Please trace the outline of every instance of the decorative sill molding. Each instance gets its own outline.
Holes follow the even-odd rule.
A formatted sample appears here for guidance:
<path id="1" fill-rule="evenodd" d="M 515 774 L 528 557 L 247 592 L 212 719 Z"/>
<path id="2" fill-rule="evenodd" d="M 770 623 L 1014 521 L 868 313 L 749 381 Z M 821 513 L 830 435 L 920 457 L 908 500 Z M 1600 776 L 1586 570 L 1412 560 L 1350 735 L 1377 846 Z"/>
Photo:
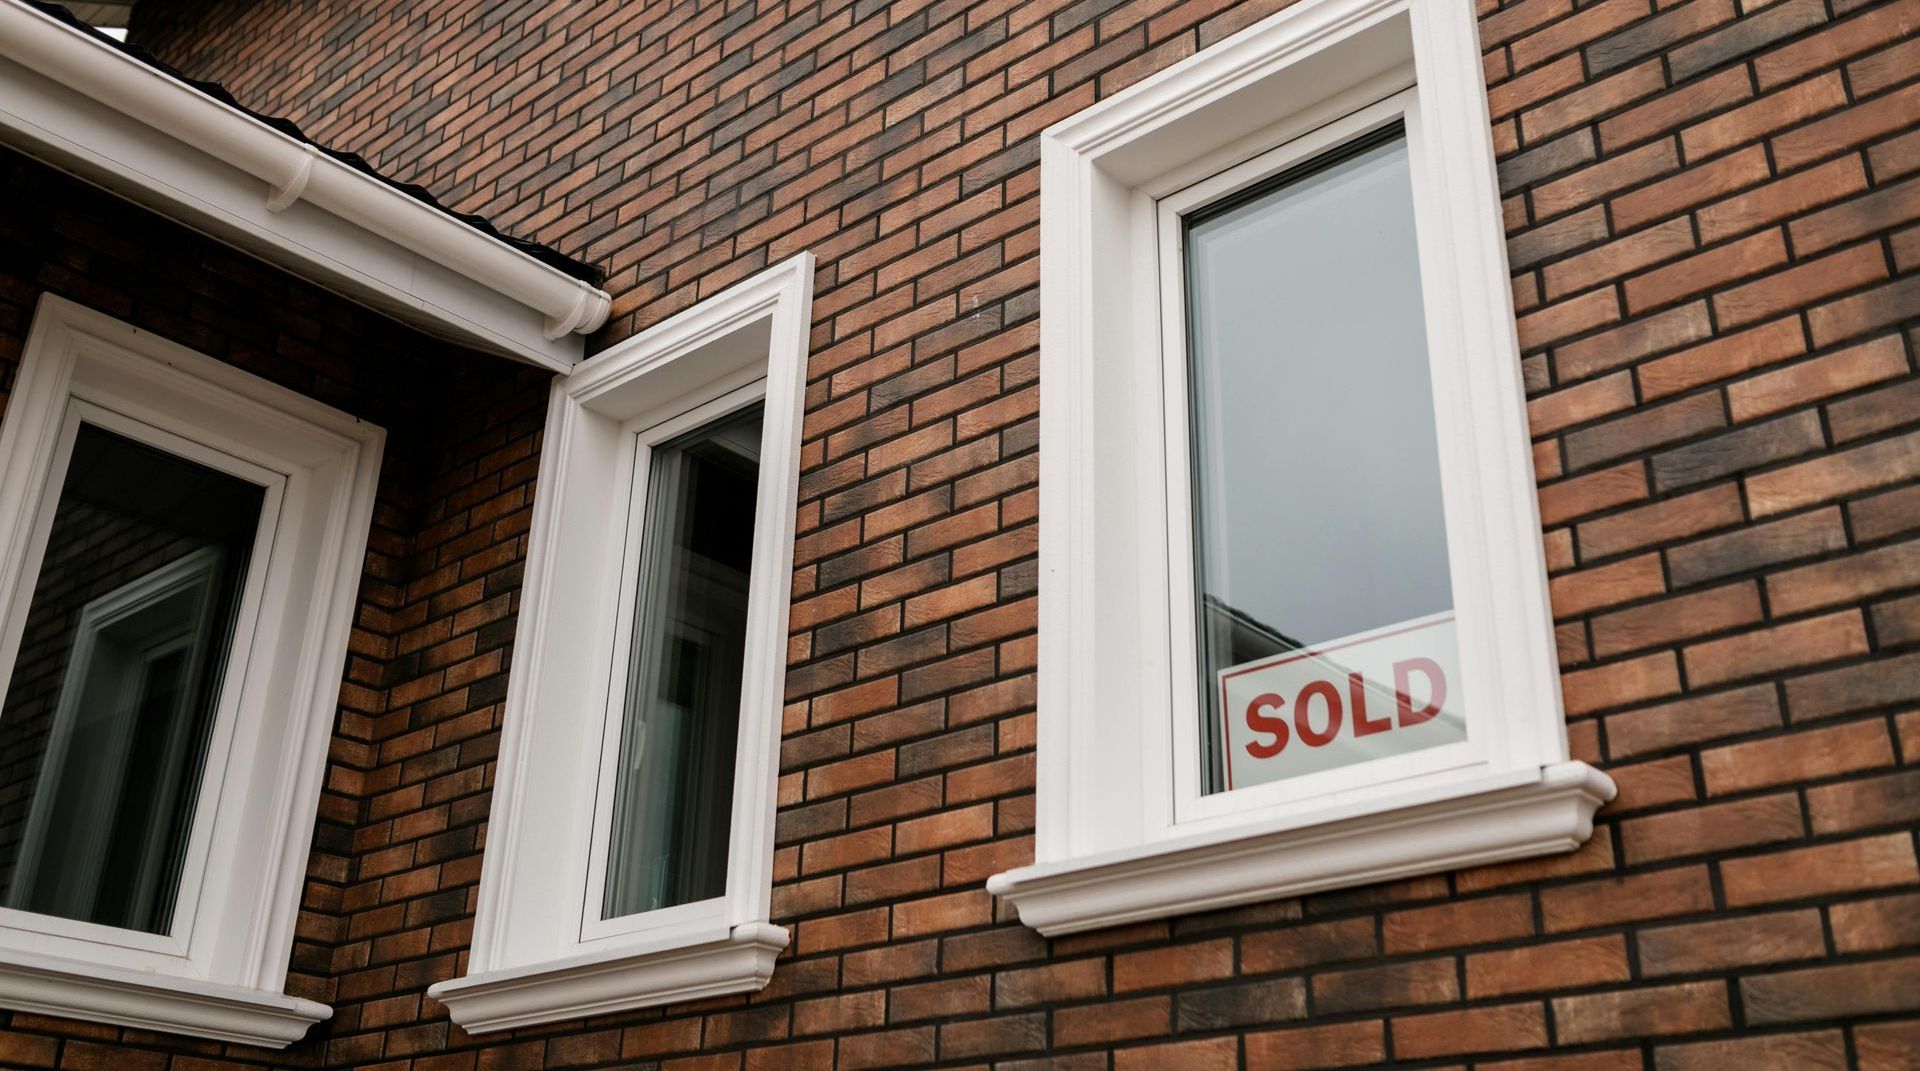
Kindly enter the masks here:
<path id="1" fill-rule="evenodd" d="M 1541 767 L 1537 779 L 1515 785 L 1507 778 L 1438 800 L 1424 798 L 1359 816 L 1321 824 L 1171 840 L 1132 851 L 1024 867 L 991 877 L 988 890 L 1015 905 L 1023 923 L 1050 937 L 1140 921 L 1571 850 L 1589 839 L 1594 811 L 1616 794 L 1611 779 L 1582 762 L 1567 762 Z"/>
<path id="2" fill-rule="evenodd" d="M 446 1005 L 454 1023 L 475 1034 L 761 989 L 770 981 L 777 955 L 787 946 L 790 937 L 784 928 L 757 922 L 737 926 L 722 940 L 663 950 L 574 957 L 523 968 L 506 969 L 439 982 L 429 988 L 428 995 Z"/>
<path id="3" fill-rule="evenodd" d="M 0 1007 L 57 1016 L 278 1049 L 302 1038 L 312 1024 L 329 1019 L 333 1013 L 328 1005 L 278 993 L 142 972 L 10 949 L 0 956 Z"/>

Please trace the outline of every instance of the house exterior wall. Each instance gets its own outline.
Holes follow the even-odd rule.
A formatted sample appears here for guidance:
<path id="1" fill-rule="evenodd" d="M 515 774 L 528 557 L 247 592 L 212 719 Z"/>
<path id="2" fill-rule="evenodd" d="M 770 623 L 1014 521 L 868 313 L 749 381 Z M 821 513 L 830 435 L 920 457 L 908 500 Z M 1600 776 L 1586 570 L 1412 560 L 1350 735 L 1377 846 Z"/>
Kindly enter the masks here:
<path id="1" fill-rule="evenodd" d="M 388 432 L 369 544 L 287 986 L 291 994 L 327 1001 L 338 991 L 336 958 L 342 945 L 371 796 L 404 765 L 417 793 L 432 780 L 437 803 L 479 793 L 480 750 L 490 753 L 510 624 L 500 625 L 515 590 L 548 374 L 433 340 L 10 150 L 0 150 L 0 411 L 17 378 L 36 302 L 47 293 L 69 298 L 384 427 Z M 320 1066 L 327 1054 L 324 1034 L 278 1053 L 0 1010 L 0 1067 L 90 1067 L 189 1068 L 202 1056 L 252 1066 Z M 385 754 L 400 764 L 377 774 L 392 681 L 430 679 L 437 687 L 407 700 L 439 746 Z M 458 914 L 459 898 L 421 903 L 410 917 L 432 923 Z M 442 846 L 449 857 L 472 850 L 470 829 Z M 28 744 L 4 737 L 7 759 Z M 464 940 L 456 922 L 439 940 Z"/>
<path id="2" fill-rule="evenodd" d="M 711 4 L 198 1 L 138 8 L 134 37 L 170 62 L 503 226 L 609 268 L 614 318 L 595 344 L 608 345 L 804 248 L 819 257 L 800 500 L 774 903 L 795 941 L 764 993 L 473 1039 L 423 992 L 461 969 L 476 893 L 518 558 L 543 391 L 531 374 L 477 382 L 420 459 L 408 522 L 384 509 L 327 797 L 296 986 L 337 1012 L 286 1060 L 342 1067 L 467 1071 L 485 1068 L 1296 1068 L 1375 1065 L 1539 1071 L 1666 1071 L 1725 1066 L 1909 1068 L 1920 1045 L 1920 377 L 1920 80 L 1920 6 L 1913 1 L 1528 0 L 1480 10 L 1572 750 L 1621 787 L 1580 852 L 1052 940 L 1022 927 L 983 890 L 987 875 L 1031 860 L 1036 518 L 1038 130 L 1272 12 L 1275 2 Z M 27 1063 L 98 1066 L 117 1035 L 15 1017 L 0 1053 Z M 145 1034 L 120 1041 L 157 1065 L 162 1053 L 213 1050 Z"/>

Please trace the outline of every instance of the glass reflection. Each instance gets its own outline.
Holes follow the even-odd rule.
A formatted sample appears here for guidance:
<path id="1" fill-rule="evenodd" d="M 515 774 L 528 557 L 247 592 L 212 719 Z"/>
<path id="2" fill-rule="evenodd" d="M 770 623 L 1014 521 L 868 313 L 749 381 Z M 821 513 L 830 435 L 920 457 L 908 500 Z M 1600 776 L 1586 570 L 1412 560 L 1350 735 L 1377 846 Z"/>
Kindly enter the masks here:
<path id="1" fill-rule="evenodd" d="M 0 904 L 28 911 L 154 934 L 170 928 L 241 590 L 265 498 L 261 487 L 85 423 L 77 431 L 0 717 Z"/>
<path id="2" fill-rule="evenodd" d="M 1464 739 L 1451 619 L 1451 592 L 1406 140 L 1397 128 L 1328 154 L 1186 218 L 1192 471 L 1205 784 L 1210 792 L 1297 776 Z"/>
<path id="3" fill-rule="evenodd" d="M 602 918 L 612 918 L 721 896 L 725 890 L 735 751 L 738 734 L 762 411 L 757 405 L 654 448 L 648 469 L 641 571 L 619 756 Z"/>

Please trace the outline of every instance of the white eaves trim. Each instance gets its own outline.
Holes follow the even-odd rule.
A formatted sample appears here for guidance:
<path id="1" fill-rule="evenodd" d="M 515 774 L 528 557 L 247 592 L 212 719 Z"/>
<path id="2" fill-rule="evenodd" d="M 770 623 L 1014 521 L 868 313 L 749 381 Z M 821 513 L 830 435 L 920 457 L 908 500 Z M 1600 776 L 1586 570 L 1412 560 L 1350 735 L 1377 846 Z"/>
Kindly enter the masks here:
<path id="1" fill-rule="evenodd" d="M 0 141 L 438 336 L 563 372 L 581 359 L 584 335 L 604 323 L 611 305 L 607 294 L 302 143 L 74 28 L 21 4 L 0 1 Z"/>

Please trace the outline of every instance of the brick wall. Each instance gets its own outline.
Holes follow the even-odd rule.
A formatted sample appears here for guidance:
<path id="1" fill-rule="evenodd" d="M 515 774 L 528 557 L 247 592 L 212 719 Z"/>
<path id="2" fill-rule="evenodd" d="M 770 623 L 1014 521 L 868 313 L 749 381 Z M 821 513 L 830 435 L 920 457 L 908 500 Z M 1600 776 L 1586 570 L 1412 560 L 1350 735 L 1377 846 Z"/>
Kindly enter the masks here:
<path id="1" fill-rule="evenodd" d="M 1066 0 L 753 4 L 193 2 L 140 7 L 134 35 L 171 60 L 462 206 L 609 268 L 616 302 L 609 343 L 803 247 L 820 256 L 802 483 L 775 912 L 796 938 L 765 993 L 472 1040 L 422 990 L 456 971 L 474 898 L 498 677 L 395 662 L 381 714 L 352 719 L 338 774 L 367 805 L 349 848 L 328 859 L 341 918 L 324 976 L 338 1009 L 323 1054 L 332 1065 L 416 1071 L 596 1067 L 1302 1068 L 1373 1064 L 1522 1071 L 1685 1071 L 1726 1066 L 1908 1068 L 1920 1039 L 1920 539 L 1920 388 L 1913 331 L 1920 314 L 1920 3 L 1524 0 L 1481 11 L 1574 753 L 1608 768 L 1622 790 L 1581 852 L 1046 942 L 995 910 L 982 879 L 1031 857 L 1038 129 L 1264 16 L 1275 3 Z M 511 622 L 503 597 L 452 617 L 424 583 L 395 590 L 389 634 L 428 651 L 467 634 L 496 658 Z"/>
<path id="2" fill-rule="evenodd" d="M 288 985 L 289 992 L 323 1001 L 339 1000 L 344 965 L 367 952 L 350 941 L 366 896 L 381 889 L 362 877 L 387 830 L 373 801 L 405 778 L 416 798 L 473 796 L 489 748 L 509 631 L 496 624 L 515 590 L 547 375 L 432 340 L 19 155 L 0 149 L 0 412 L 16 378 L 35 303 L 43 292 L 60 294 L 383 426 L 388 432 L 366 565 Z M 231 1064 L 318 1067 L 327 1057 L 325 1029 L 278 1053 L 0 1010 L 0 1067 L 112 1068 L 122 1071 L 206 1071 Z M 403 741 L 393 733 L 389 703 L 397 695 L 417 731 Z M 391 943 L 410 957 L 427 952 L 429 933 Z M 448 855 L 472 850 L 472 829 L 443 845 Z M 440 903 L 429 896 L 408 917 L 418 921 Z M 465 939 L 457 924 L 441 932 L 441 942 Z M 431 813 L 421 813 L 407 827 L 420 836 Z M 0 735 L 0 747 L 20 749 L 22 741 Z"/>

